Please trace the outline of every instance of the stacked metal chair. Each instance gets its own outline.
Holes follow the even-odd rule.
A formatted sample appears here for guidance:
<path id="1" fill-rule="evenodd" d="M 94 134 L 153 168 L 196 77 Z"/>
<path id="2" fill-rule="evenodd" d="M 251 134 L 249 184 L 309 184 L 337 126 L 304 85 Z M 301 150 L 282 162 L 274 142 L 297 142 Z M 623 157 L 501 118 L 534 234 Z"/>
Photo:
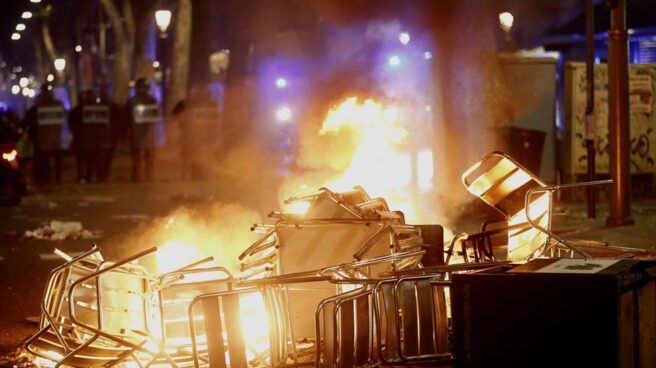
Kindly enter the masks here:
<path id="1" fill-rule="evenodd" d="M 26 342 L 26 349 L 36 356 L 56 362 L 56 366 L 89 367 L 110 367 L 130 360 L 139 366 L 146 367 L 160 363 L 174 367 L 192 365 L 194 356 L 187 326 L 187 308 L 193 297 L 199 294 L 230 289 L 231 275 L 223 267 L 200 267 L 210 261 L 211 257 L 162 276 L 153 276 L 138 262 L 147 256 L 154 254 L 158 249 L 152 248 L 114 263 L 105 261 L 98 247 L 94 246 L 90 250 L 51 271 L 42 302 L 42 315 L 39 331 Z M 192 275 L 203 273 L 202 281 L 195 281 Z M 199 349 L 200 355 L 207 355 L 206 349 Z"/>
<path id="2" fill-rule="evenodd" d="M 105 262 L 96 246 L 91 250 L 57 268 L 51 273 L 43 300 L 41 328 L 26 344 L 27 350 L 35 355 L 57 362 L 56 366 L 92 367 L 97 366 L 102 367 L 113 366 L 127 359 L 139 360 L 137 352 L 148 355 L 151 361 L 157 359 L 164 354 L 155 341 L 155 350 L 146 344 L 154 337 L 149 334 L 147 297 L 152 281 L 143 267 L 130 263 L 153 252 L 155 248 L 115 263 Z"/>
<path id="3" fill-rule="evenodd" d="M 254 225 L 251 230 L 262 233 L 261 237 L 240 255 L 242 276 L 236 283 L 239 288 L 231 291 L 200 296 L 193 302 L 190 310 L 203 308 L 208 345 L 212 346 L 208 366 L 230 366 L 260 365 L 277 366 L 296 365 L 347 366 L 372 364 L 376 362 L 374 344 L 373 297 L 372 290 L 378 276 L 386 272 L 415 268 L 419 265 L 423 254 L 421 234 L 417 227 L 405 224 L 402 213 L 390 211 L 384 200 L 370 198 L 361 187 L 339 194 L 323 188 L 316 192 L 288 199 L 286 203 L 292 208 L 304 203 L 304 210 L 296 213 L 276 212 L 270 214 L 271 223 Z M 239 309 L 240 297 L 255 293 L 262 295 L 267 310 L 269 347 L 265 353 L 253 354 L 246 345 L 241 327 L 233 322 L 235 314 Z M 204 363 L 196 360 L 197 367 Z"/>

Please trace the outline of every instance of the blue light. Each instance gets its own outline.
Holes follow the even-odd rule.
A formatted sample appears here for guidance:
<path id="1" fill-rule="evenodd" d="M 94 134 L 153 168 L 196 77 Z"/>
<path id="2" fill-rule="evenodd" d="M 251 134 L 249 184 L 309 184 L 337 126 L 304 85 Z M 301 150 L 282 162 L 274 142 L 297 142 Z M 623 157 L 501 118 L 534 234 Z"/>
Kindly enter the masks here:
<path id="1" fill-rule="evenodd" d="M 280 77 L 276 79 L 275 83 L 277 88 L 279 89 L 283 89 L 288 86 L 288 81 L 284 78 L 282 77 Z"/>
<path id="2" fill-rule="evenodd" d="M 400 57 L 397 55 L 393 55 L 389 57 L 388 61 L 388 65 L 393 68 L 397 68 L 401 66 L 402 62 Z"/>
<path id="3" fill-rule="evenodd" d="M 425 60 L 429 60 L 432 59 L 432 53 L 430 51 L 426 51 L 425 53 L 424 51 L 424 58 Z"/>

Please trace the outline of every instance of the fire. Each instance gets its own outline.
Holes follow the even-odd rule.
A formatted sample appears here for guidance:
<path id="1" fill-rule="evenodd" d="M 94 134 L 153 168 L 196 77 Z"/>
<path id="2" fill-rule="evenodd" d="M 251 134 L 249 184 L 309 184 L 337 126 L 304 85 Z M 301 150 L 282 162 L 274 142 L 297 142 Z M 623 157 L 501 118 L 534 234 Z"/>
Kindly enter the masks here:
<path id="1" fill-rule="evenodd" d="M 269 349 L 269 334 L 268 325 L 269 323 L 266 311 L 265 304 L 262 294 L 258 292 L 240 295 L 240 318 L 245 342 L 247 349 L 247 358 L 250 362 L 255 359 L 259 360 L 262 365 L 266 365 L 266 358 L 264 357 Z"/>
<path id="2" fill-rule="evenodd" d="M 204 257 L 199 252 L 196 245 L 180 240 L 170 240 L 158 248 L 156 256 L 157 258 L 157 267 L 159 272 L 162 273 L 170 272 L 176 270 L 200 259 Z"/>
<path id="3" fill-rule="evenodd" d="M 304 137 L 299 164 L 315 169 L 326 168 L 332 173 L 320 182 L 316 182 L 317 175 L 316 171 L 305 177 L 292 178 L 281 194 L 286 198 L 299 193 L 301 186 L 326 187 L 334 191 L 347 191 L 358 185 L 364 187 L 372 197 L 384 197 L 392 208 L 403 211 L 409 221 L 419 221 L 422 216 L 418 203 L 418 194 L 430 191 L 433 177 L 433 159 L 431 150 L 414 148 L 407 125 L 402 109 L 396 106 L 388 106 L 370 99 L 360 100 L 356 97 L 350 97 L 330 110 L 318 131 L 310 132 L 310 137 Z"/>

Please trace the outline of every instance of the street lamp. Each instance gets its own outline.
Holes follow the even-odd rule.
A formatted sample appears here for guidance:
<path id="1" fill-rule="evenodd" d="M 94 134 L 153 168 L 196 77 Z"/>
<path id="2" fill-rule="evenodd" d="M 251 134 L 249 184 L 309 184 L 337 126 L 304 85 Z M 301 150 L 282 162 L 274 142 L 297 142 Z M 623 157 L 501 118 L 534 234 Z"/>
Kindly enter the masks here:
<path id="1" fill-rule="evenodd" d="M 22 13 L 21 18 L 24 19 L 28 19 L 32 18 L 33 15 L 32 12 L 28 11 L 26 11 Z"/>
<path id="2" fill-rule="evenodd" d="M 159 44 L 161 65 L 162 67 L 161 71 L 162 75 L 161 80 L 161 96 L 163 111 L 166 112 L 166 105 L 165 107 L 166 99 L 167 75 L 168 64 L 167 51 L 167 30 L 171 22 L 172 14 L 170 10 L 160 9 L 155 12 L 155 18 L 157 26 L 160 31 L 160 40 Z"/>
<path id="3" fill-rule="evenodd" d="M 161 37 L 164 38 L 166 37 L 166 33 L 167 29 L 170 24 L 172 15 L 171 11 L 169 10 L 161 9 L 163 10 L 156 10 L 155 15 L 156 23 L 161 32 Z"/>
<path id="4" fill-rule="evenodd" d="M 14 32 L 11 36 L 11 40 L 19 40 L 21 39 L 21 35 L 19 33 Z"/>
<path id="5" fill-rule="evenodd" d="M 66 67 L 66 60 L 63 58 L 56 58 L 53 63 L 55 70 L 56 70 L 59 81 L 59 83 L 64 84 L 65 84 L 65 76 L 64 72 Z"/>
<path id="6" fill-rule="evenodd" d="M 21 32 L 19 31 L 24 31 L 26 29 L 26 25 L 23 23 L 18 23 L 15 28 L 16 31 Z"/>
<path id="7" fill-rule="evenodd" d="M 53 65 L 54 63 L 55 70 L 61 73 L 62 72 L 63 72 L 66 66 L 66 60 L 63 58 L 57 58 L 56 60 L 55 58 Z"/>

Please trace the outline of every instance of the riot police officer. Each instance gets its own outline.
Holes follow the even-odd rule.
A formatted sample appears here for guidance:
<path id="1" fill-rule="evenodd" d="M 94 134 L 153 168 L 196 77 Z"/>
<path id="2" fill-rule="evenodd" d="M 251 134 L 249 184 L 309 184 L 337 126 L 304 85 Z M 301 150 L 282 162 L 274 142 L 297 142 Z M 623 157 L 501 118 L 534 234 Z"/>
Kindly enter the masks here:
<path id="1" fill-rule="evenodd" d="M 61 183 L 62 171 L 63 144 L 62 140 L 67 114 L 61 102 L 56 99 L 52 92 L 52 86 L 48 85 L 43 85 L 39 96 L 35 105 L 26 112 L 23 123 L 28 132 L 28 137 L 32 140 L 34 147 L 34 183 L 48 183 L 51 179 L 51 160 L 54 160 L 54 178 L 57 183 Z"/>
<path id="2" fill-rule="evenodd" d="M 138 79 L 136 85 L 135 96 L 130 98 L 128 101 L 126 110 L 129 116 L 129 121 L 130 139 L 132 158 L 132 173 L 131 178 L 135 183 L 143 180 L 152 181 L 153 177 L 154 163 L 154 148 L 162 145 L 161 138 L 162 133 L 157 130 L 162 128 L 162 116 L 161 109 L 154 97 L 149 94 L 149 82 L 145 79 Z"/>
<path id="3" fill-rule="evenodd" d="M 85 91 L 80 95 L 80 104 L 70 112 L 70 125 L 74 135 L 74 146 L 78 155 L 78 164 L 82 166 L 79 172 L 80 178 L 88 182 L 95 180 L 102 182 L 106 181 L 109 177 L 112 146 L 112 135 L 117 115 L 116 111 L 94 91 Z"/>

